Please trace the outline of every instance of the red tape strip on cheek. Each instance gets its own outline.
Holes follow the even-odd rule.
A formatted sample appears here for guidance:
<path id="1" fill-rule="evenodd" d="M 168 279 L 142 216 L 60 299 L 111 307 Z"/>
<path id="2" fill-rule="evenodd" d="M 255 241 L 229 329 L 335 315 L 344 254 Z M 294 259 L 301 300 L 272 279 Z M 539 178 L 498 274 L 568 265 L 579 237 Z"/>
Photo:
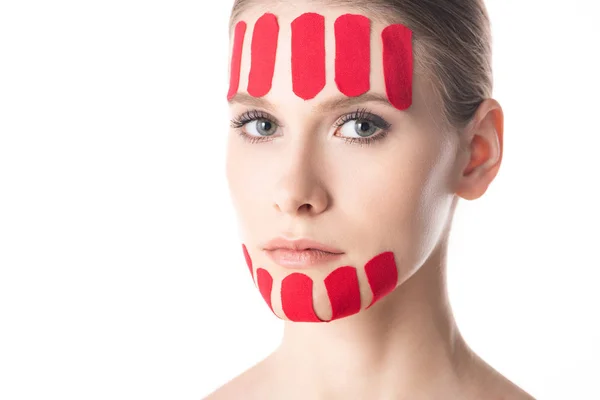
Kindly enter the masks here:
<path id="1" fill-rule="evenodd" d="M 267 94 L 271 89 L 274 70 L 279 30 L 279 26 L 275 15 L 270 13 L 266 13 L 257 20 L 254 28 L 251 49 L 251 66 L 247 90 L 249 94 L 255 97 L 261 97 Z"/>
<path id="2" fill-rule="evenodd" d="M 337 18 L 334 24 L 336 49 L 335 62 L 335 81 L 340 92 L 348 96 L 358 96 L 368 91 L 370 87 L 370 19 L 361 15 L 346 14 Z"/>
<path id="3" fill-rule="evenodd" d="M 296 95 L 306 100 L 314 98 L 325 86 L 325 25 L 324 16 L 316 13 L 305 13 L 293 20 L 291 24 L 291 59 L 291 63 L 293 90 Z"/>
<path id="4" fill-rule="evenodd" d="M 275 314 L 272 307 L 271 302 L 271 295 L 272 291 L 273 279 L 269 272 L 262 268 L 257 268 L 257 284 L 260 292 L 263 298 L 268 305 L 272 312 Z"/>
<path id="5" fill-rule="evenodd" d="M 236 25 L 235 29 L 233 46 L 231 59 L 230 76 L 230 83 L 227 98 L 230 101 L 238 91 L 240 76 L 241 63 L 243 43 L 246 29 L 246 23 L 243 21 L 239 21 Z"/>
<path id="6" fill-rule="evenodd" d="M 384 28 L 381 35 L 383 44 L 383 64 L 387 97 L 391 104 L 399 110 L 407 109 L 411 105 L 412 101 L 413 65 L 412 32 L 410 29 L 401 24 L 394 24 Z"/>
<path id="7" fill-rule="evenodd" d="M 366 309 L 370 307 L 383 297 L 389 293 L 396 287 L 398 279 L 398 273 L 393 252 L 384 252 L 371 259 L 365 266 L 365 270 L 369 284 L 373 293 L 373 298 L 371 303 Z"/>
<path id="8" fill-rule="evenodd" d="M 281 295 L 283 312 L 289 320 L 297 322 L 321 322 L 314 312 L 313 305 L 312 292 L 313 282 L 311 278 L 306 275 L 299 273 L 293 273 L 282 279 Z"/>
<path id="9" fill-rule="evenodd" d="M 356 268 L 349 266 L 337 268 L 326 277 L 324 281 L 330 301 L 332 309 L 332 316 L 331 321 L 358 313 L 361 306 L 359 285 Z"/>

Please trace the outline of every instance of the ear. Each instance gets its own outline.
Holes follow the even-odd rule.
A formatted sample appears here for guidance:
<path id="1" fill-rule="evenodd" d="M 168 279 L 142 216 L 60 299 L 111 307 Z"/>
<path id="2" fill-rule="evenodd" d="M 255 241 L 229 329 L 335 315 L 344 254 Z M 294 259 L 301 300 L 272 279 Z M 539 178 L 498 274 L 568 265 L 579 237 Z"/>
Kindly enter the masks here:
<path id="1" fill-rule="evenodd" d="M 482 196 L 497 174 L 500 167 L 503 154 L 503 135 L 504 115 L 500 105 L 495 99 L 485 99 L 478 108 L 471 122 L 463 133 L 468 143 L 464 151 L 465 153 L 463 158 L 468 164 L 462 170 L 456 191 L 457 195 L 468 200 L 473 200 Z"/>

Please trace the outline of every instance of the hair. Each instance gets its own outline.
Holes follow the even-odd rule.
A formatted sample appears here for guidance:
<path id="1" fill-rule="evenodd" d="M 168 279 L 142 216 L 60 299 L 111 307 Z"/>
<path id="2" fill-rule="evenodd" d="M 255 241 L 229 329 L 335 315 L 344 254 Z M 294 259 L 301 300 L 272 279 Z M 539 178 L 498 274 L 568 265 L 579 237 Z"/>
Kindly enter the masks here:
<path id="1" fill-rule="evenodd" d="M 492 41 L 489 17 L 483 0 L 311 0 L 333 6 L 355 8 L 387 24 L 400 23 L 413 30 L 413 49 L 415 68 L 427 75 L 433 81 L 433 88 L 442 104 L 443 122 L 447 128 L 454 128 L 460 131 L 468 125 L 482 101 L 492 95 L 493 84 L 492 65 Z M 268 3 L 263 0 L 235 0 L 233 6 L 230 19 L 230 28 L 244 10 L 252 5 Z M 269 0 L 270 3 L 277 3 L 283 0 Z"/>

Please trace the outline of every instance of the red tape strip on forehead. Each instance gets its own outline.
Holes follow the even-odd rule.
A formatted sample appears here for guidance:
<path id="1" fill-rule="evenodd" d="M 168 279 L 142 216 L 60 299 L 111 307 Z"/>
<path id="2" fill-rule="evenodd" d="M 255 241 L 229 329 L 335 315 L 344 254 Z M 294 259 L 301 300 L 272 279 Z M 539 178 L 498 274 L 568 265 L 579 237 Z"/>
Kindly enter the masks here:
<path id="1" fill-rule="evenodd" d="M 289 320 L 297 322 L 321 322 L 314 312 L 312 294 L 313 282 L 311 278 L 301 273 L 293 273 L 282 279 L 281 296 L 283 312 Z"/>
<path id="2" fill-rule="evenodd" d="M 383 47 L 383 64 L 387 97 L 391 104 L 399 110 L 407 109 L 412 104 L 413 63 L 412 31 L 408 28 L 401 24 L 394 24 L 384 28 L 381 35 Z"/>
<path id="3" fill-rule="evenodd" d="M 270 13 L 266 13 L 257 20 L 254 28 L 251 46 L 251 66 L 250 70 L 247 90 L 250 95 L 256 97 L 261 97 L 267 94 L 271 89 L 276 57 L 276 53 L 278 41 L 279 27 L 277 19 L 275 15 Z"/>
<path id="4" fill-rule="evenodd" d="M 236 25 L 234 33 L 234 40 L 232 52 L 230 71 L 230 83 L 227 98 L 229 101 L 234 97 L 238 90 L 240 78 L 242 51 L 246 27 L 246 23 L 243 21 L 239 21 Z"/>
<path id="5" fill-rule="evenodd" d="M 326 277 L 324 281 L 330 301 L 332 310 L 332 316 L 331 321 L 358 313 L 361 306 L 360 293 L 356 267 L 348 266 L 344 266 L 333 271 Z"/>
<path id="6" fill-rule="evenodd" d="M 337 18 L 334 24 L 336 51 L 335 58 L 335 81 L 340 92 L 348 96 L 357 96 L 367 92 L 370 88 L 370 22 L 369 18 L 361 15 L 346 14 Z"/>
<path id="7" fill-rule="evenodd" d="M 293 20 L 291 24 L 291 65 L 293 90 L 296 95 L 305 100 L 312 99 L 324 88 L 326 76 L 325 73 L 325 21 L 324 16 L 314 13 L 305 13 Z"/>

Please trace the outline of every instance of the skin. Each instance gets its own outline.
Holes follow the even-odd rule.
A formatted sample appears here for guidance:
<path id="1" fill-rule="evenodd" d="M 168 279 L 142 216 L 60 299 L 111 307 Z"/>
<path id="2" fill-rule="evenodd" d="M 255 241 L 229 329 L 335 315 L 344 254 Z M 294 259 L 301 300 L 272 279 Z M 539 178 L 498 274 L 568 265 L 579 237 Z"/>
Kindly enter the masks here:
<path id="1" fill-rule="evenodd" d="M 467 346 L 453 318 L 446 287 L 447 243 L 457 199 L 473 200 L 483 195 L 497 174 L 502 159 L 503 111 L 496 99 L 483 101 L 471 123 L 462 134 L 443 128 L 441 105 L 427 76 L 415 68 L 412 106 L 403 112 L 383 103 L 365 102 L 323 112 L 316 111 L 322 103 L 341 95 L 334 82 L 332 21 L 342 13 L 362 13 L 349 7 L 327 8 L 296 1 L 293 5 L 281 2 L 268 7 L 250 6 L 239 17 L 249 24 L 243 51 L 239 92 L 245 94 L 250 63 L 249 53 L 253 24 L 266 10 L 277 15 L 281 30 L 272 89 L 264 98 L 270 106 L 235 101 L 230 104 L 232 119 L 246 111 L 258 109 L 281 123 L 268 142 L 247 143 L 231 127 L 227 147 L 226 176 L 244 240 L 256 268 L 266 268 L 273 277 L 273 293 L 279 293 L 281 280 L 293 271 L 274 264 L 261 251 L 261 245 L 275 236 L 309 237 L 344 250 L 343 265 L 357 265 L 361 296 L 361 312 L 329 323 L 301 323 L 287 320 L 281 309 L 281 299 L 275 294 L 272 300 L 274 312 L 285 321 L 283 341 L 272 354 L 209 395 L 207 399 L 534 399 L 486 363 Z M 290 22 L 304 12 L 318 12 L 326 17 L 327 86 L 314 98 L 306 101 L 292 93 L 290 65 L 290 51 Z M 355 111 L 362 106 L 393 125 L 387 137 L 368 146 L 345 142 L 341 136 L 359 137 L 346 127 L 343 134 L 334 124 L 343 115 Z M 373 256 L 383 251 L 393 250 L 398 268 L 398 287 L 366 311 L 372 297 L 362 266 Z M 320 319 L 328 320 L 332 313 L 321 281 L 337 266 L 301 270 L 314 280 L 313 306 Z M 371 93 L 385 95 L 380 42 L 372 38 Z M 373 38 L 378 38 L 386 24 L 372 17 Z M 252 127 L 245 126 L 246 133 L 258 135 Z"/>

